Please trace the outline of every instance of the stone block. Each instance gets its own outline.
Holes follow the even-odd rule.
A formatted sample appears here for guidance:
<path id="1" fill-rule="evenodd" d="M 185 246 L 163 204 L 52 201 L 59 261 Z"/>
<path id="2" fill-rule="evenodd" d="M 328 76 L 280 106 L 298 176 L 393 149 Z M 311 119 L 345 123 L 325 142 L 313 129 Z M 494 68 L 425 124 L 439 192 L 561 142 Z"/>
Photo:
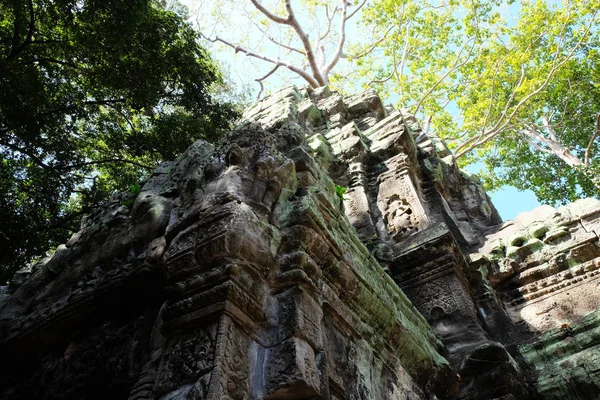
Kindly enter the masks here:
<path id="1" fill-rule="evenodd" d="M 314 349 L 319 350 L 323 348 L 323 341 L 321 327 L 321 323 L 323 316 L 323 311 L 318 303 L 304 290 L 297 288 L 292 288 L 278 295 L 279 307 L 278 341 L 282 341 L 294 336 L 306 340 Z"/>
<path id="2" fill-rule="evenodd" d="M 270 350 L 267 363 L 267 377 L 266 394 L 265 399 L 271 400 L 288 399 L 300 399 L 319 398 L 321 384 L 314 350 L 305 340 L 294 337 L 284 341 Z"/>

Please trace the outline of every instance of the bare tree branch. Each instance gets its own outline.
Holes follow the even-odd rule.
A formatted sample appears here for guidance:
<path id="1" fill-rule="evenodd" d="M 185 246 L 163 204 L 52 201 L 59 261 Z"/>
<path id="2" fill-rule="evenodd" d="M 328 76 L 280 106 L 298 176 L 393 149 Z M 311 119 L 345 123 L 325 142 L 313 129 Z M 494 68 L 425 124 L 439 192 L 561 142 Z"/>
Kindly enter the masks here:
<path id="1" fill-rule="evenodd" d="M 329 63 L 325 68 L 323 74 L 326 77 L 339 60 L 342 53 L 346 37 L 345 28 L 347 12 L 347 4 L 346 0 L 342 0 L 342 13 L 341 17 L 339 38 L 338 45 L 333 57 Z"/>
<path id="2" fill-rule="evenodd" d="M 319 37 L 319 39 L 317 43 L 317 47 L 319 47 L 321 41 L 325 39 L 329 34 L 331 30 L 332 22 L 336 14 L 339 10 L 339 7 L 336 6 L 333 11 L 330 17 L 329 12 L 329 8 L 327 4 L 325 5 L 326 17 L 326 18 L 328 22 L 327 28 L 325 33 Z"/>
<path id="3" fill-rule="evenodd" d="M 202 36 L 206 39 L 212 42 L 220 42 L 234 49 L 236 53 L 241 52 L 248 56 L 272 63 L 277 65 L 285 67 L 299 75 L 305 80 L 314 88 L 321 86 L 313 77 L 306 72 L 300 68 L 288 62 L 278 59 L 274 59 L 246 49 L 230 42 L 217 36 L 215 39 L 211 39 L 203 35 Z"/>
<path id="4" fill-rule="evenodd" d="M 286 24 L 292 27 L 300 39 L 306 52 L 306 57 L 313 72 L 313 80 L 319 83 L 315 87 L 324 86 L 327 84 L 327 80 L 322 74 L 318 67 L 312 47 L 309 40 L 308 35 L 304 31 L 296 17 L 291 4 L 291 0 L 285 0 L 285 6 L 288 13 L 288 16 Z M 253 0 L 254 3 L 257 0 Z"/>
<path id="5" fill-rule="evenodd" d="M 358 11 L 362 9 L 362 7 L 366 4 L 366 0 L 363 0 L 363 1 L 351 14 L 346 17 L 345 18 L 346 21 L 349 20 L 356 15 Z"/>
<path id="6" fill-rule="evenodd" d="M 300 50 L 290 46 L 284 44 L 277 41 L 272 37 L 268 35 L 267 34 L 267 38 L 273 43 L 291 52 L 295 52 L 304 56 L 306 56 L 306 55 L 305 51 Z"/>
<path id="7" fill-rule="evenodd" d="M 260 90 L 257 96 L 257 101 L 259 100 L 262 93 L 264 89 L 264 86 L 262 81 L 266 79 L 278 70 L 278 68 L 282 65 L 278 64 L 277 64 L 265 75 L 262 77 L 254 80 L 259 83 L 261 89 Z"/>
<path id="8" fill-rule="evenodd" d="M 247 16 L 247 18 L 251 21 L 255 28 L 259 30 L 267 39 L 276 45 L 289 51 L 298 53 L 304 56 L 306 55 L 304 51 L 295 48 L 289 45 L 286 45 L 275 39 L 264 29 L 257 23 L 255 22 L 253 18 L 251 18 L 249 13 L 245 12 Z"/>
<path id="9" fill-rule="evenodd" d="M 252 4 L 262 13 L 268 18 L 275 22 L 279 24 L 290 25 L 290 17 L 285 18 L 274 14 L 269 11 L 264 7 L 256 0 L 251 0 Z"/>
<path id="10" fill-rule="evenodd" d="M 283 16 L 269 10 L 261 4 L 261 0 L 251 0 L 252 5 L 261 13 L 276 24 L 280 30 L 282 25 L 290 27 L 303 45 L 296 47 L 285 40 L 277 39 L 270 35 L 261 27 L 253 23 L 270 41 L 282 49 L 302 55 L 308 63 L 310 71 L 305 67 L 270 57 L 232 43 L 218 36 L 211 35 L 214 39 L 202 34 L 202 37 L 212 42 L 219 42 L 247 55 L 248 57 L 269 62 L 280 66 L 284 66 L 297 74 L 313 87 L 326 86 L 329 82 L 328 76 L 330 72 L 344 55 L 343 50 L 346 40 L 346 21 L 353 17 L 363 8 L 367 1 L 363 0 L 349 16 L 347 9 L 353 5 L 348 0 L 338 0 L 341 2 L 331 11 L 329 5 L 324 3 L 327 27 L 323 34 L 317 34 L 313 48 L 308 34 L 296 15 L 290 0 L 283 0 L 287 16 Z M 339 14 L 339 39 L 329 61 L 325 55 L 325 46 L 320 45 L 322 41 L 330 35 L 335 19 Z M 316 30 L 320 32 L 320 24 L 318 18 L 315 23 Z M 263 78 L 255 80 L 261 85 L 261 94 L 263 89 L 262 83 Z M 373 46 L 374 47 L 386 38 L 384 37 Z M 391 27 L 386 34 L 390 32 Z"/>

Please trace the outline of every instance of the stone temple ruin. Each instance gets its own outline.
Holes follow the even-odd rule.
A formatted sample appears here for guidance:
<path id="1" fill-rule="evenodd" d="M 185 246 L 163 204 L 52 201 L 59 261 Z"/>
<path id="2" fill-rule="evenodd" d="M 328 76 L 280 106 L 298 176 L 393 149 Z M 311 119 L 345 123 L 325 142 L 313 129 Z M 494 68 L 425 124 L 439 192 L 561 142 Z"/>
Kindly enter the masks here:
<path id="1" fill-rule="evenodd" d="M 18 272 L 0 299 L 0 399 L 198 399 L 221 400 L 285 399 L 337 400 L 448 399 L 600 399 L 600 201 L 582 200 L 558 209 L 545 206 L 503 223 L 476 178 L 459 170 L 444 143 L 434 136 L 425 136 L 412 116 L 384 107 L 374 91 L 346 98 L 325 88 L 313 90 L 290 87 L 269 96 L 247 112 L 242 123 L 217 146 L 197 141 L 177 161 L 161 165 L 144 185 L 131 210 L 122 204 L 127 194 L 115 196 L 107 206 L 86 217 L 79 232 L 57 250 L 53 257 Z M 349 188 L 345 194 L 336 193 L 336 185 Z"/>

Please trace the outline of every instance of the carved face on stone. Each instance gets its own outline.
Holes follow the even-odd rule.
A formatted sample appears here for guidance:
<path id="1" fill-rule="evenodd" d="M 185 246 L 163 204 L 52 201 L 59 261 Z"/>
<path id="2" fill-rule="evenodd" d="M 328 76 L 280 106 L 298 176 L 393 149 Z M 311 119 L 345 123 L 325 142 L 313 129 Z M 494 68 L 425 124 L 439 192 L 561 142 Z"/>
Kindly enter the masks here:
<path id="1" fill-rule="evenodd" d="M 386 219 L 388 230 L 392 236 L 396 239 L 410 235 L 410 234 L 419 230 L 419 221 L 412 208 L 406 199 L 393 196 L 389 201 L 388 213 Z"/>

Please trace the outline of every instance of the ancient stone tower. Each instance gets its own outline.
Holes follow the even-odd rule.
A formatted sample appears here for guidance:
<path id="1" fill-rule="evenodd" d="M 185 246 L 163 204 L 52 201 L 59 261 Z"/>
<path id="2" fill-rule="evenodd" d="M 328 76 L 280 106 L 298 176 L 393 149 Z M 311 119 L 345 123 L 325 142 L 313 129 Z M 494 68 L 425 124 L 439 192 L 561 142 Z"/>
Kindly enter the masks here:
<path id="1" fill-rule="evenodd" d="M 281 399 L 331 400 L 454 399 L 600 399 L 600 201 L 584 200 L 556 210 L 547 206 L 503 224 L 476 178 L 460 171 L 442 141 L 423 134 L 412 116 L 384 107 L 375 92 L 345 98 L 324 88 L 315 91 L 290 87 L 268 97 L 247 112 L 242 123 L 215 147 L 200 141 L 191 146 L 177 161 L 161 165 L 144 185 L 131 210 L 122 204 L 125 194 L 113 197 L 108 205 L 85 218 L 81 229 L 50 258 L 18 272 L 0 298 L 0 399 L 185 399 L 230 400 Z"/>

